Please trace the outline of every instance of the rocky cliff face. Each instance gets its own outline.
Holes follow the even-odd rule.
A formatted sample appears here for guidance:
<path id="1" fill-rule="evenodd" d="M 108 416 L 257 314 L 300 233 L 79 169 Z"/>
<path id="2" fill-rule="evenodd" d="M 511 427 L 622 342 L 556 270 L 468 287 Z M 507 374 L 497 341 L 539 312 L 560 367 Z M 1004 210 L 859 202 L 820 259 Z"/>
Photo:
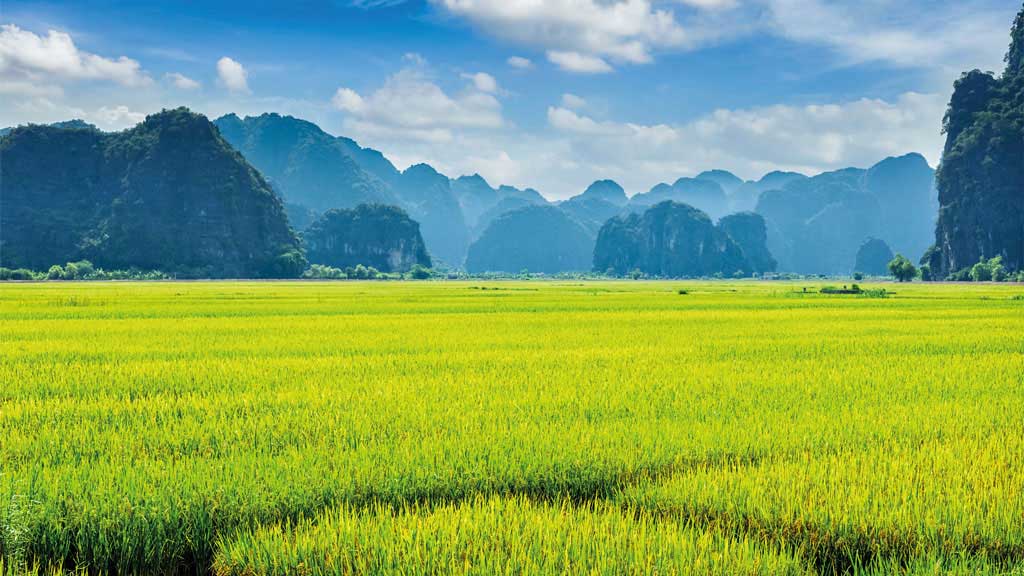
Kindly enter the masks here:
<path id="1" fill-rule="evenodd" d="M 66 128 L 34 126 L 15 129 L 0 142 L 0 197 L 0 266 L 44 269 L 53 264 L 85 258 L 102 267 L 155 269 L 205 276 L 236 277 L 271 277 L 298 276 L 305 267 L 297 237 L 289 227 L 282 203 L 264 179 L 220 135 L 215 126 L 202 116 L 181 108 L 152 115 L 134 129 L 118 133 L 103 133 L 87 127 Z"/>
<path id="2" fill-rule="evenodd" d="M 330 136 L 313 123 L 286 116 L 268 114 L 242 119 L 233 114 L 216 119 L 216 124 L 224 137 L 231 144 L 266 177 L 287 203 L 299 205 L 319 213 L 334 208 L 349 208 L 364 203 L 395 203 L 395 199 L 385 182 L 363 169 L 357 158 L 369 162 L 373 161 L 372 151 L 364 151 L 352 142 Z"/>
<path id="3" fill-rule="evenodd" d="M 718 227 L 738 244 L 750 266 L 747 272 L 762 274 L 775 271 L 777 267 L 777 262 L 772 256 L 767 245 L 767 228 L 763 217 L 753 212 L 743 212 L 724 217 L 718 222 Z"/>
<path id="4" fill-rule="evenodd" d="M 406 272 L 417 264 L 427 267 L 432 265 L 417 223 L 398 207 L 379 205 L 361 205 L 353 209 L 329 210 L 310 226 L 304 234 L 309 262 L 340 268 L 353 267 L 358 265 L 371 266 L 385 272 Z"/>
<path id="5" fill-rule="evenodd" d="M 1007 66 L 1000 78 L 975 70 L 965 74 L 957 81 L 944 123 L 947 139 L 941 164 L 937 175 L 940 209 L 935 235 L 936 249 L 929 253 L 928 261 L 935 276 L 940 278 L 972 266 L 980 260 L 1001 256 L 1005 267 L 1011 270 L 1024 270 L 1024 9 L 1013 25 L 1011 46 L 1006 58 Z"/>
<path id="6" fill-rule="evenodd" d="M 887 243 L 880 239 L 874 238 L 870 238 L 861 245 L 857 253 L 854 271 L 874 276 L 886 276 L 889 274 L 888 267 L 889 262 L 895 257 Z"/>
<path id="7" fill-rule="evenodd" d="M 721 229 L 714 226 L 707 214 L 689 205 L 666 201 L 653 206 L 641 215 L 635 213 L 610 219 L 601 229 L 596 242 L 593 265 L 594 271 L 609 271 L 623 276 L 636 268 L 647 275 L 663 277 L 700 277 L 717 275 L 731 276 L 737 273 L 748 273 L 753 269 L 739 245 Z"/>
<path id="8" fill-rule="evenodd" d="M 410 167 L 400 174 L 394 188 L 399 203 L 421 226 L 422 233 L 432 258 L 451 267 L 458 267 L 462 266 L 469 243 L 469 234 L 460 205 L 452 191 L 450 180 L 426 164 L 419 164 Z"/>
<path id="9" fill-rule="evenodd" d="M 920 154 L 885 159 L 867 170 L 851 168 L 826 173 L 810 178 L 787 179 L 781 188 L 761 192 L 756 210 L 767 221 L 770 251 L 779 261 L 779 269 L 788 272 L 841 275 L 850 273 L 854 266 L 858 247 L 869 238 L 876 237 L 884 240 L 897 251 L 917 259 L 925 252 L 934 229 L 934 172 Z"/>
<path id="10" fill-rule="evenodd" d="M 589 234 L 581 224 L 557 207 L 545 205 L 534 205 L 510 212 L 497 217 L 470 248 L 467 256 L 466 267 L 469 272 L 496 272 L 517 273 L 525 269 L 531 272 L 554 273 L 573 271 L 585 271 L 590 269 L 594 243 L 593 236 Z"/>

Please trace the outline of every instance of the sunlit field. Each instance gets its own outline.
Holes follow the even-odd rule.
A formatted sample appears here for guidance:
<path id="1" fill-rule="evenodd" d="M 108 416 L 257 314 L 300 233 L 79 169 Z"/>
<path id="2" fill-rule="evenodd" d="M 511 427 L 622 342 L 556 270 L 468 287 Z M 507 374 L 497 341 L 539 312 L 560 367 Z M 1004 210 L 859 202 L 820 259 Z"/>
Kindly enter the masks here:
<path id="1" fill-rule="evenodd" d="M 450 283 L 54 283 L 0 285 L 0 572 L 287 574 L 834 574 L 1024 574 L 1024 287 L 1017 285 L 885 285 L 888 297 L 819 294 L 813 283 L 533 282 Z"/>

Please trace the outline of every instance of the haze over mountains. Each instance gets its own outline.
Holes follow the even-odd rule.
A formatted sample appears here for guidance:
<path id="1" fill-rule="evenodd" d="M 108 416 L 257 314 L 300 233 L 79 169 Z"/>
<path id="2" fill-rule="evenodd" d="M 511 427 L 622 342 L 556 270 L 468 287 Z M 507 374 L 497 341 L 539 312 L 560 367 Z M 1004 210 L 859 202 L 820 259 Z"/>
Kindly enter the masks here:
<path id="1" fill-rule="evenodd" d="M 632 196 L 613 180 L 597 180 L 577 196 L 553 203 L 534 190 L 492 185 L 477 174 L 451 178 L 422 163 L 400 171 L 384 155 L 297 118 L 272 114 L 243 118 L 230 114 L 213 121 L 182 108 L 156 113 L 131 130 L 107 134 L 77 119 L 48 126 L 28 126 L 0 131 L 0 266 L 40 269 L 85 257 L 101 266 L 161 270 L 196 277 L 297 277 L 311 264 L 336 266 L 369 265 L 391 273 L 437 264 L 473 272 L 589 272 L 660 277 L 743 276 L 782 272 L 844 276 L 856 270 L 879 275 L 894 252 L 922 260 L 932 278 L 963 277 L 976 263 L 993 261 L 1013 272 L 1024 270 L 1024 10 L 1016 20 L 1006 69 L 1000 77 L 974 70 L 959 79 L 945 122 L 947 141 L 936 194 L 936 173 L 919 153 L 887 158 L 868 168 L 848 168 L 812 176 L 774 171 L 755 181 L 744 181 L 723 169 L 672 179 Z"/>
<path id="2" fill-rule="evenodd" d="M 216 119 L 206 134 L 207 141 L 189 144 L 194 149 L 217 142 L 233 146 L 263 177 L 261 183 L 279 197 L 292 227 L 301 232 L 328 211 L 372 204 L 399 206 L 418 225 L 433 263 L 478 272 L 545 272 L 586 271 L 597 265 L 593 254 L 601 229 L 612 217 L 643 216 L 653 207 L 668 201 L 695 207 L 713 222 L 734 213 L 756 212 L 767 236 L 767 249 L 755 248 L 757 265 L 749 263 L 730 272 L 761 273 L 777 269 L 763 264 L 775 261 L 780 271 L 814 274 L 846 274 L 854 269 L 858 247 L 869 238 L 880 238 L 895 250 L 919 257 L 931 243 L 934 210 L 933 171 L 919 154 L 887 159 L 866 170 L 853 168 L 810 177 L 794 173 L 773 172 L 756 181 L 745 182 L 725 170 L 711 170 L 694 177 L 682 177 L 631 196 L 613 180 L 598 180 L 577 196 L 553 204 L 535 190 L 492 185 L 478 175 L 451 178 L 422 163 L 400 171 L 381 152 L 363 147 L 351 139 L 329 135 L 311 122 L 276 114 L 242 118 L 232 114 Z M 167 260 L 158 249 L 151 258 L 106 257 L 97 253 L 99 244 L 92 237 L 109 238 L 109 219 L 95 225 L 95 215 L 71 218 L 91 230 L 59 242 L 48 242 L 48 249 L 25 257 L 32 243 L 24 226 L 25 215 L 41 207 L 25 207 L 20 202 L 42 202 L 42 196 L 23 192 L 44 186 L 53 173 L 34 179 L 21 166 L 5 169 L 6 223 L 4 234 L 5 261 L 16 265 L 44 266 L 67 259 L 90 256 L 109 265 L 164 267 L 204 266 L 203 259 Z M 152 116 L 135 131 L 107 135 L 79 121 L 17 129 L 4 141 L 9 159 L 27 155 L 32 136 L 44 137 L 54 145 L 47 154 L 72 153 L 75 140 L 115 142 L 125 139 L 146 143 L 132 134 L 154 134 L 159 141 L 172 137 L 159 126 L 180 124 L 209 125 L 201 116 L 178 110 Z M 80 178 L 87 189 L 94 177 L 68 173 L 64 185 L 70 191 Z M 225 269 L 229 274 L 256 274 L 253 269 L 234 266 Z M 150 161 L 158 161 L 166 146 L 145 153 Z M 400 262 L 420 261 L 419 255 L 397 257 Z M 185 198 L 174 188 L 175 203 Z M 60 161 L 70 171 L 77 163 Z M 705 270 L 699 267 L 689 271 L 697 276 Z"/>

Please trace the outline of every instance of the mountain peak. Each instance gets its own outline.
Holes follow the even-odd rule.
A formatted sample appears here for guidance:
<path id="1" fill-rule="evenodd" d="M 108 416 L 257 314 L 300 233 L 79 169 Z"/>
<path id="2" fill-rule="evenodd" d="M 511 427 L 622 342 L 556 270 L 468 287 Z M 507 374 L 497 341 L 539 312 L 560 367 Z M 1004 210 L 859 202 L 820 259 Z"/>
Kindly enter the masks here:
<path id="1" fill-rule="evenodd" d="M 615 181 L 608 179 L 595 181 L 578 197 L 584 199 L 600 199 L 618 205 L 623 205 L 629 201 L 623 188 Z"/>
<path id="2" fill-rule="evenodd" d="M 484 186 L 488 188 L 491 188 L 487 180 L 477 173 L 461 176 L 455 179 L 455 181 L 463 184 L 475 186 Z"/>
<path id="3" fill-rule="evenodd" d="M 402 174 L 406 176 L 422 177 L 431 176 L 437 176 L 440 174 L 431 165 L 424 163 L 420 163 L 408 167 Z"/>
<path id="4" fill-rule="evenodd" d="M 731 193 L 743 184 L 743 180 L 732 173 L 728 171 L 716 169 L 699 173 L 695 179 L 716 182 L 726 193 Z"/>

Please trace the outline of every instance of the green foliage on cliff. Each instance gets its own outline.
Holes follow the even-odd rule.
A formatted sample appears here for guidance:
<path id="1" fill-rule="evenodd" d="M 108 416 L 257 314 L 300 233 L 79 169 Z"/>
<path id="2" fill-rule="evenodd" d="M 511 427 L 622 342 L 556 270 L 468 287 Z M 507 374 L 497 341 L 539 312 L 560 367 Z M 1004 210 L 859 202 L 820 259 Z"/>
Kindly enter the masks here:
<path id="1" fill-rule="evenodd" d="M 534 273 L 552 274 L 571 271 L 584 271 L 590 269 L 593 246 L 593 238 L 582 225 L 558 207 L 550 206 L 530 206 L 501 215 L 495 219 L 477 241 L 470 247 L 466 262 L 466 269 L 471 273 L 494 272 L 517 273 L 524 270 Z"/>
<path id="2" fill-rule="evenodd" d="M 700 277 L 745 275 L 753 272 L 753 266 L 744 255 L 742 248 L 722 229 L 714 226 L 707 214 L 689 205 L 666 201 L 653 206 L 641 215 L 635 213 L 610 219 L 601 229 L 594 249 L 593 270 L 624 276 L 636 271 L 651 277 Z"/>
<path id="3" fill-rule="evenodd" d="M 1024 269 L 1024 8 L 1013 25 L 1011 45 L 1006 58 L 1007 66 L 1001 77 L 975 70 L 964 74 L 957 82 L 944 122 L 947 139 L 937 179 L 941 209 L 936 233 L 936 250 L 930 255 L 929 266 L 943 277 L 969 268 L 979 261 L 1001 256 L 1004 267 L 1014 271 Z"/>
<path id="4" fill-rule="evenodd" d="M 316 264 L 343 269 L 362 265 L 386 272 L 407 272 L 415 266 L 432 267 L 418 224 L 399 208 L 385 205 L 360 205 L 353 209 L 329 210 L 308 228 L 304 234 L 309 261 Z"/>
<path id="5" fill-rule="evenodd" d="M 281 201 L 260 174 L 233 149 L 206 118 L 182 108 L 154 114 L 133 129 L 117 133 L 105 133 L 86 127 L 31 126 L 16 128 L 0 142 L 0 194 L 4 200 L 0 210 L 0 266 L 48 270 L 53 264 L 87 259 L 104 268 L 160 270 L 182 276 L 245 277 L 297 277 L 306 267 L 298 238 L 288 224 Z"/>

